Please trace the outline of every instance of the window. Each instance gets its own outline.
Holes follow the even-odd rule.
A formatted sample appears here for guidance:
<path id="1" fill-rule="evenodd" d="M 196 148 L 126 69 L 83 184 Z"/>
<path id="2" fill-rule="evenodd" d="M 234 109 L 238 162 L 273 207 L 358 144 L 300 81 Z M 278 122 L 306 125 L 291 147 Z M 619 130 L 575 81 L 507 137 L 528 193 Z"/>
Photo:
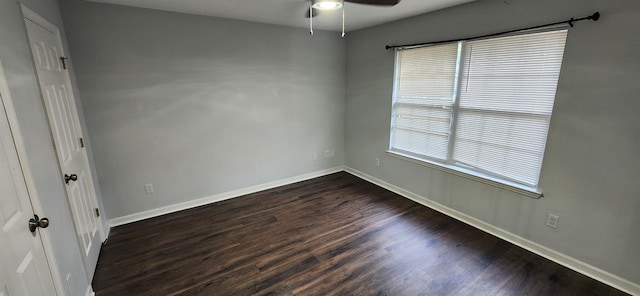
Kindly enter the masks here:
<path id="1" fill-rule="evenodd" d="M 519 35 L 398 50 L 396 54 L 396 73 L 394 89 L 390 152 L 465 173 L 533 191 L 537 190 L 540 172 L 565 44 L 567 29 L 532 33 Z"/>

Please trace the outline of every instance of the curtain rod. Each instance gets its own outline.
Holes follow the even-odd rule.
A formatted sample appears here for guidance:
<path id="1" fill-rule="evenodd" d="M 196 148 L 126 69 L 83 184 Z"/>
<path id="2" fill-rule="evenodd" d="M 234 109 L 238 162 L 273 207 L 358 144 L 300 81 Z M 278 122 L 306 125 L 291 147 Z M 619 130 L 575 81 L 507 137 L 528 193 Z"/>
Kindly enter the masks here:
<path id="1" fill-rule="evenodd" d="M 440 41 L 401 45 L 386 45 L 385 47 L 387 50 L 392 49 L 396 49 L 417 47 L 421 47 L 431 45 L 461 41 L 467 41 L 486 38 L 491 37 L 524 31 L 560 25 L 563 24 L 567 24 L 573 28 L 575 22 L 583 21 L 588 20 L 598 21 L 600 17 L 600 13 L 595 11 L 592 15 L 576 19 L 572 18 L 568 20 L 552 23 L 519 29 L 512 30 L 496 33 L 467 38 L 459 39 L 444 40 Z"/>

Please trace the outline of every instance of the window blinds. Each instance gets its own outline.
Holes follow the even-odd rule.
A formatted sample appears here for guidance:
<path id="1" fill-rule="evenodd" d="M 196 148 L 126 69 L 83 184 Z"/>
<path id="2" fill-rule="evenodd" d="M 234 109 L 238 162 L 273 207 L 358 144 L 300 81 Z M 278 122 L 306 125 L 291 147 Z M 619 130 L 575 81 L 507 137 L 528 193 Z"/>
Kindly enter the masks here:
<path id="1" fill-rule="evenodd" d="M 558 79 L 563 56 L 567 30 L 550 31 L 419 48 L 402 50 L 397 53 L 391 144 L 391 150 L 425 157 L 430 160 L 434 160 L 533 187 L 537 186 Z"/>
<path id="2" fill-rule="evenodd" d="M 394 132 L 392 136 L 392 147 L 401 150 L 440 159 L 447 159 L 450 125 L 454 93 L 458 47 L 456 43 L 450 44 L 399 51 L 397 58 L 397 80 L 394 102 Z"/>
<path id="3" fill-rule="evenodd" d="M 470 42 L 466 44 L 464 63 L 465 67 L 462 75 L 456 136 L 453 157 L 456 161 L 488 172 L 532 186 L 537 185 L 545 147 L 549 123 L 553 106 L 563 55 L 567 31 L 563 30 L 490 39 Z"/>

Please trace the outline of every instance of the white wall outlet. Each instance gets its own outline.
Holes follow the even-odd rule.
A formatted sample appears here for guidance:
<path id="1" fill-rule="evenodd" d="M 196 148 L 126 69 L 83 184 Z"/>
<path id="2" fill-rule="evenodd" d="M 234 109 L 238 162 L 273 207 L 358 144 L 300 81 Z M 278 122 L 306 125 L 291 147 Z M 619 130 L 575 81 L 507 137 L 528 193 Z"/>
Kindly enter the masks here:
<path id="1" fill-rule="evenodd" d="M 145 184 L 144 186 L 145 192 L 146 194 L 150 194 L 154 192 L 153 185 L 151 184 Z"/>
<path id="2" fill-rule="evenodd" d="M 375 164 L 376 166 L 380 166 L 380 159 L 378 158 L 375 159 Z"/>
<path id="3" fill-rule="evenodd" d="M 546 224 L 548 226 L 554 228 L 558 228 L 559 216 L 549 213 L 547 217 Z"/>
<path id="4" fill-rule="evenodd" d="M 317 160 L 318 155 L 316 154 L 318 153 L 312 153 L 312 157 L 311 155 L 312 160 L 315 160 L 313 161 Z"/>
<path id="5" fill-rule="evenodd" d="M 335 153 L 335 150 L 333 149 L 329 150 L 326 150 L 325 153 L 325 158 L 327 158 L 334 157 Z"/>

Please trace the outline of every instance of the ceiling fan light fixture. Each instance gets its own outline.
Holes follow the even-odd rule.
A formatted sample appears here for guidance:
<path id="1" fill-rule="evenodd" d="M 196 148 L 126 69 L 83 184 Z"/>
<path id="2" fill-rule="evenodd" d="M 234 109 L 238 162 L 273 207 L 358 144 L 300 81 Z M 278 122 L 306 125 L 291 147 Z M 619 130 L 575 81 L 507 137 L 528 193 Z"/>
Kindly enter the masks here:
<path id="1" fill-rule="evenodd" d="M 343 5 L 342 0 L 313 0 L 312 3 L 312 8 L 323 10 L 333 10 L 340 9 Z"/>

